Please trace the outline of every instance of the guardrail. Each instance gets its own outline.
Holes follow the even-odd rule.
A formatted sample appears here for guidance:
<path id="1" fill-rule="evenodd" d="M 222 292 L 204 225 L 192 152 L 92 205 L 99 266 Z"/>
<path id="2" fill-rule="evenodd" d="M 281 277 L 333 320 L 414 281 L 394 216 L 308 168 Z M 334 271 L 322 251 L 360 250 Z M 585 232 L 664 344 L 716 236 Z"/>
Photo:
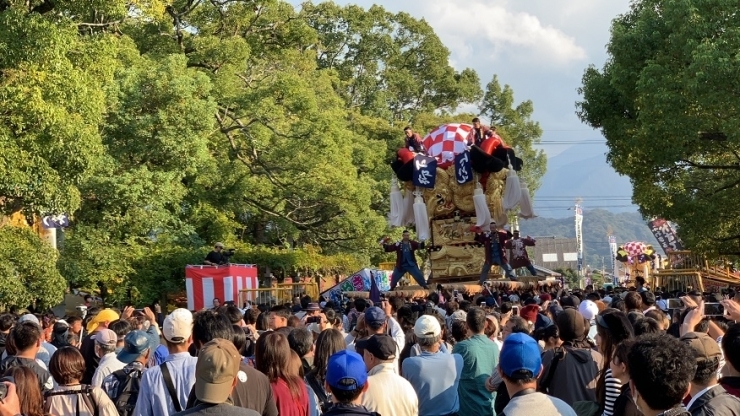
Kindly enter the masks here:
<path id="1" fill-rule="evenodd" d="M 664 269 L 654 273 L 655 282 L 655 286 L 664 287 L 668 291 L 678 290 L 681 291 L 685 291 L 689 289 L 694 289 L 703 292 L 704 288 L 701 275 L 699 271 L 681 271 Z"/>
<path id="2" fill-rule="evenodd" d="M 239 291 L 239 304 L 241 305 L 248 301 L 254 304 L 264 304 L 273 305 L 291 303 L 294 297 L 308 295 L 314 300 L 318 302 L 318 285 L 315 283 L 288 283 L 286 284 L 278 284 L 272 288 L 263 288 L 243 289 Z"/>

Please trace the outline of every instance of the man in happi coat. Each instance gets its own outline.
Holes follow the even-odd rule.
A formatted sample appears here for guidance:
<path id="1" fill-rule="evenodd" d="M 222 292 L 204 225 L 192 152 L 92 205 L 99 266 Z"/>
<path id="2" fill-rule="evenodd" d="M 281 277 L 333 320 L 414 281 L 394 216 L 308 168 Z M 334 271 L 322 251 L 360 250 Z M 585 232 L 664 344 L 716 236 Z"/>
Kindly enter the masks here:
<path id="1" fill-rule="evenodd" d="M 519 230 L 515 230 L 513 233 L 513 238 L 506 242 L 506 248 L 512 250 L 511 267 L 514 269 L 525 267 L 529 271 L 532 276 L 536 276 L 536 270 L 529 259 L 526 247 L 534 247 L 536 242 L 537 241 L 528 236 L 525 238 L 520 238 Z"/>

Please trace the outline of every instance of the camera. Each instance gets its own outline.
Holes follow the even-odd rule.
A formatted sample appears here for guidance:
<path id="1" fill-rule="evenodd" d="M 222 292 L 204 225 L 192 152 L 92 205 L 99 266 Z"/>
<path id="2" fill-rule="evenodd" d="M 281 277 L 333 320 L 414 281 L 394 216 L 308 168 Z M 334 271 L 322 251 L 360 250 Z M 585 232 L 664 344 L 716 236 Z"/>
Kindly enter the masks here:
<path id="1" fill-rule="evenodd" d="M 225 250 L 222 252 L 222 256 L 227 257 L 227 258 L 233 256 L 235 253 L 236 249 L 235 248 L 232 248 Z"/>
<path id="2" fill-rule="evenodd" d="M 320 324 L 321 322 L 321 317 L 319 316 L 310 316 L 312 317 L 307 317 L 306 322 L 307 324 L 314 323 Z"/>
<path id="3" fill-rule="evenodd" d="M 9 382 L 13 384 L 15 384 L 15 379 L 11 376 L 6 376 L 1 378 L 0 379 L 0 400 L 4 400 L 6 398 L 7 394 L 7 385 L 3 382 Z"/>

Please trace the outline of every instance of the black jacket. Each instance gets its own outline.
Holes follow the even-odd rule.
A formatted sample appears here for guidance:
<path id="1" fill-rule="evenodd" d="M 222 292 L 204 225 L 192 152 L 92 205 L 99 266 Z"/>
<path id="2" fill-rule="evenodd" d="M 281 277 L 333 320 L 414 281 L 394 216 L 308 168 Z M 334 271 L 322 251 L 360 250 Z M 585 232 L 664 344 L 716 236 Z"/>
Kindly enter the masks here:
<path id="1" fill-rule="evenodd" d="M 5 351 L 6 347 L 7 337 L 8 334 L 2 333 L 0 333 L 0 356 L 2 356 Z"/>
<path id="2" fill-rule="evenodd" d="M 634 403 L 631 393 L 629 383 L 627 383 L 623 385 L 622 384 L 621 393 L 617 398 L 614 403 L 613 410 L 613 415 L 626 416 L 642 416 L 642 412 L 639 411 Z"/>
<path id="3" fill-rule="evenodd" d="M 337 403 L 332 406 L 328 411 L 323 414 L 323 416 L 382 416 L 377 413 L 368 411 L 364 406 L 359 405 L 343 404 Z"/>
<path id="4" fill-rule="evenodd" d="M 692 416 L 735 416 L 740 415 L 740 399 L 730 394 L 720 385 L 716 385 L 699 397 L 688 409 Z"/>
<path id="5" fill-rule="evenodd" d="M 174 414 L 173 416 L 205 416 L 209 415 L 220 416 L 259 416 L 258 412 L 252 409 L 243 408 L 224 403 L 218 404 L 213 404 L 201 403 L 192 408 Z"/>
<path id="6" fill-rule="evenodd" d="M 49 372 L 38 364 L 35 360 L 15 356 L 11 356 L 4 359 L 0 364 L 0 373 L 5 373 L 9 368 L 20 367 L 26 367 L 31 369 L 35 374 L 38 379 L 40 388 L 42 393 L 51 390 L 53 387 L 53 378 Z"/>

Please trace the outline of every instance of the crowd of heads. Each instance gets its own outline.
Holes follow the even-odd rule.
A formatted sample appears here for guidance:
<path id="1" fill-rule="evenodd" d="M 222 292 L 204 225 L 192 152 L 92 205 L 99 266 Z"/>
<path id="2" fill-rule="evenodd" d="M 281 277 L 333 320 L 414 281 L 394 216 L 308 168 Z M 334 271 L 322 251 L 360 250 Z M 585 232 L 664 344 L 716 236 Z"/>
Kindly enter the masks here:
<path id="1" fill-rule="evenodd" d="M 438 291 L 424 298 L 389 297 L 377 303 L 360 297 L 337 302 L 298 297 L 289 305 L 235 305 L 232 301 L 213 309 L 192 312 L 181 308 L 159 318 L 149 311 L 92 308 L 85 319 L 72 316 L 59 319 L 51 315 L 0 314 L 0 337 L 5 375 L 14 379 L 24 414 L 43 414 L 40 405 L 49 401 L 44 392 L 49 392 L 42 373 L 47 370 L 55 386 L 71 386 L 90 383 L 92 358 L 115 357 L 124 366 L 138 365 L 144 372 L 161 364 L 169 354 L 184 353 L 198 358 L 193 383 L 194 396 L 203 403 L 225 403 L 243 364 L 258 370 L 271 384 L 284 383 L 292 400 L 299 402 L 309 391 L 328 403 L 357 403 L 368 390 L 368 379 L 376 367 L 391 366 L 400 374 L 405 360 L 420 354 L 451 353 L 457 344 L 478 336 L 498 345 L 497 369 L 491 369 L 491 378 L 499 377 L 506 387 L 539 388 L 559 351 L 591 350 L 595 361 L 594 383 L 593 394 L 595 402 L 608 402 L 608 385 L 616 379 L 628 387 L 635 406 L 663 411 L 680 405 L 693 387 L 715 385 L 724 370 L 740 378 L 740 327 L 726 316 L 696 317 L 703 301 L 717 298 L 696 293 L 585 290 L 572 292 L 554 288 L 538 290 L 488 291 L 478 295 L 458 294 L 438 286 Z M 682 297 L 689 307 L 673 310 L 667 308 L 667 298 Z M 29 356 L 41 369 L 12 362 Z M 559 386 L 543 390 L 557 398 Z M 405 336 L 405 342 L 399 345 L 395 330 Z M 731 310 L 733 299 L 722 299 Z M 319 403 L 323 411 L 327 403 Z"/>

